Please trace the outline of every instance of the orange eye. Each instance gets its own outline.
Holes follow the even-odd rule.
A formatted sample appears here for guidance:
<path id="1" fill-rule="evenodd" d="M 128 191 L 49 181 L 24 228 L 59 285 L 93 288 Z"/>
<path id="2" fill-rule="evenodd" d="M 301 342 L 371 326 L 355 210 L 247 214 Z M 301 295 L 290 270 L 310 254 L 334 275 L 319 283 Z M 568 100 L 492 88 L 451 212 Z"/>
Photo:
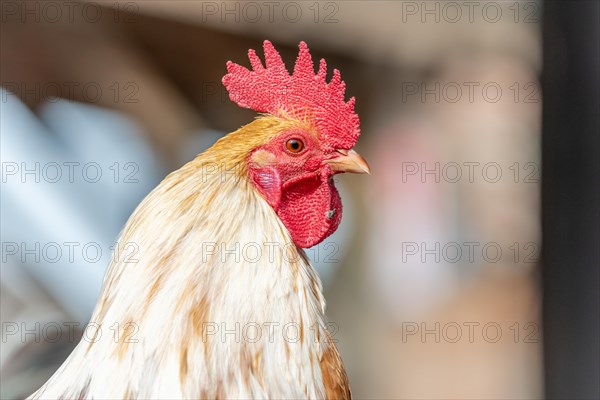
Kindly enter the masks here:
<path id="1" fill-rule="evenodd" d="M 292 153 L 299 153 L 303 150 L 304 146 L 304 144 L 301 140 L 297 139 L 289 139 L 286 143 L 286 149 Z"/>

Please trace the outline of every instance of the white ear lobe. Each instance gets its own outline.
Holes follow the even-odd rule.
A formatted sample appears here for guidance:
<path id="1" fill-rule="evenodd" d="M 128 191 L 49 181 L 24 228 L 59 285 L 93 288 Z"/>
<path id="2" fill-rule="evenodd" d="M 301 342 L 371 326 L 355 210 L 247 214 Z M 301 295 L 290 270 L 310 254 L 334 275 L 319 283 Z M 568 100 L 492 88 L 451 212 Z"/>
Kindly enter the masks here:
<path id="1" fill-rule="evenodd" d="M 266 150 L 261 149 L 254 152 L 251 156 L 249 162 L 252 166 L 253 171 L 252 178 L 259 191 L 267 201 L 272 208 L 277 212 L 281 201 L 281 180 L 278 171 L 274 167 L 277 163 L 276 155 Z"/>
<path id="2" fill-rule="evenodd" d="M 259 168 L 276 164 L 277 160 L 275 155 L 268 151 L 260 149 L 254 152 L 250 158 L 250 162 Z"/>
<path id="3" fill-rule="evenodd" d="M 253 180 L 259 191 L 265 198 L 268 203 L 276 212 L 278 211 L 281 199 L 281 180 L 279 174 L 276 169 L 268 166 L 265 166 L 255 172 L 252 176 Z"/>

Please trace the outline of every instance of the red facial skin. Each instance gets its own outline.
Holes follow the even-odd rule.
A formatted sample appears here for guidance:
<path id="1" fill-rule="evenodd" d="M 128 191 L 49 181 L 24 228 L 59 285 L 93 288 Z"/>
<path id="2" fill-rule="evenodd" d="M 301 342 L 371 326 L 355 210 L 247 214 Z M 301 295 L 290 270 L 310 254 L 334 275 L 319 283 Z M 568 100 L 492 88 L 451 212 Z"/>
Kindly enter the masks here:
<path id="1" fill-rule="evenodd" d="M 307 248 L 318 244 L 334 232 L 340 224 L 342 213 L 342 206 L 339 194 L 333 183 L 333 172 L 325 160 L 335 157 L 333 153 L 323 150 L 314 136 L 301 130 L 294 130 L 280 135 L 267 144 L 255 149 L 249 158 L 249 175 L 256 187 L 276 212 L 290 233 L 294 242 L 298 247 Z M 252 156 L 259 151 L 265 151 L 273 155 L 274 159 L 266 165 L 259 165 L 252 162 Z M 305 146 L 301 152 L 294 153 L 285 146 L 289 139 L 301 140 Z"/>

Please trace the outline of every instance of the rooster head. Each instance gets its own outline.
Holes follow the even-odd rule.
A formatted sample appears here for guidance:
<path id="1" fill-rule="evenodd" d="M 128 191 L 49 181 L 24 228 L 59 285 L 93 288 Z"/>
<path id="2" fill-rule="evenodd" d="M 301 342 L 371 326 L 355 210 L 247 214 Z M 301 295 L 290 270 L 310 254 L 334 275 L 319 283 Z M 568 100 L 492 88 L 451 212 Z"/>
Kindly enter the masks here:
<path id="1" fill-rule="evenodd" d="M 333 175 L 344 172 L 359 173 L 370 173 L 368 164 L 353 148 L 360 134 L 359 119 L 354 110 L 355 98 L 344 100 L 345 85 L 338 70 L 334 70 L 331 82 L 326 82 L 327 69 L 325 60 L 321 59 L 318 73 L 314 72 L 313 62 L 306 43 L 301 41 L 299 54 L 292 75 L 288 72 L 279 54 L 269 41 L 264 41 L 265 67 L 252 49 L 249 54 L 252 70 L 231 62 L 227 63 L 228 74 L 224 75 L 223 82 L 232 100 L 240 106 L 264 113 L 261 117 L 230 135 L 219 147 L 227 147 L 243 159 L 245 174 L 274 210 L 287 228 L 296 246 L 306 248 L 318 244 L 336 230 L 341 220 L 342 208 L 340 196 L 334 185 Z"/>

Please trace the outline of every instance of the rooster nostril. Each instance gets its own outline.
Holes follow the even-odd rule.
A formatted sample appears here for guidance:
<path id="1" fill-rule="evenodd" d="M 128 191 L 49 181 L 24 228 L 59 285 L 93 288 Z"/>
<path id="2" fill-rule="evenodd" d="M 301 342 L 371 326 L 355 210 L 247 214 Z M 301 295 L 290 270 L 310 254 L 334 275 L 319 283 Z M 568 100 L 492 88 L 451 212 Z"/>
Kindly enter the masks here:
<path id="1" fill-rule="evenodd" d="M 332 219 L 336 212 L 336 209 L 333 209 L 327 212 L 326 213 L 326 218 L 328 219 Z"/>

